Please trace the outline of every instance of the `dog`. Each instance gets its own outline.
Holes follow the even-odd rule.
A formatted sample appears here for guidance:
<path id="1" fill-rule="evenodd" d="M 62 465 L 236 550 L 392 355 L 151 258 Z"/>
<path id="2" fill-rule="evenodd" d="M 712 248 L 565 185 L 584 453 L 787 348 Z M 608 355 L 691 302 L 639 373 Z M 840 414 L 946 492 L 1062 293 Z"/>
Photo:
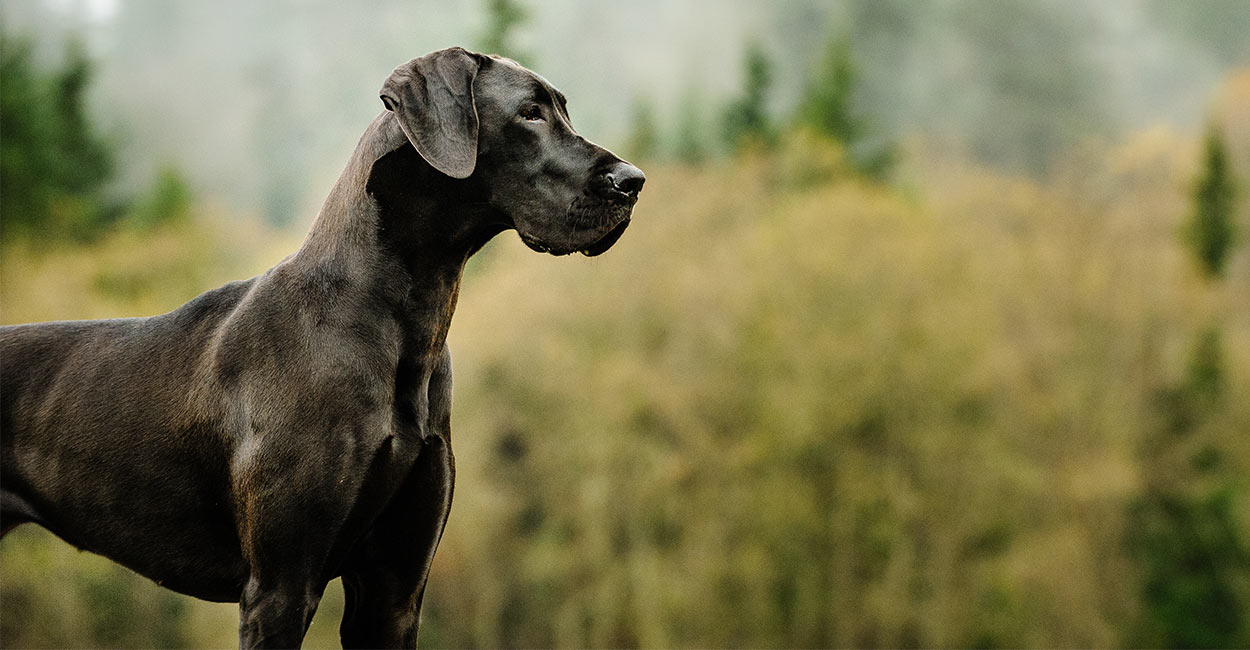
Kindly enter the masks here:
<path id="1" fill-rule="evenodd" d="M 455 471 L 450 436 L 451 364 L 446 339 L 466 261 L 495 235 L 513 228 L 528 247 L 541 253 L 600 255 L 625 231 L 646 176 L 640 169 L 578 135 L 571 125 L 564 96 L 546 80 L 509 59 L 452 48 L 427 54 L 396 68 L 379 91 L 385 110 L 370 124 L 298 251 L 258 277 L 210 290 L 169 313 L 152 317 L 7 326 L 0 330 L 0 528 L 5 532 L 27 521 L 42 526 L 74 546 L 108 557 L 172 590 L 205 600 L 240 603 L 240 647 L 298 647 L 328 582 L 341 575 L 347 601 L 340 631 L 344 647 L 415 647 L 426 579 L 451 506 Z"/>

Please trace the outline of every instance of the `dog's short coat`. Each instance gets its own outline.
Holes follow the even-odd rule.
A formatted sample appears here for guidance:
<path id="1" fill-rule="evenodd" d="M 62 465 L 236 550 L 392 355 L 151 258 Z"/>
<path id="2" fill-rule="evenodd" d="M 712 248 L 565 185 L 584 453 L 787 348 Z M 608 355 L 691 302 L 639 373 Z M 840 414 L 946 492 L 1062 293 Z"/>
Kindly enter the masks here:
<path id="1" fill-rule="evenodd" d="M 386 109 L 368 128 L 300 249 L 265 274 L 206 292 L 170 313 L 149 318 L 31 324 L 0 329 L 1 527 L 34 522 L 79 547 L 104 555 L 174 590 L 204 599 L 240 602 L 240 646 L 294 647 L 300 643 L 328 581 L 342 575 L 347 601 L 340 634 L 345 647 L 415 647 L 425 580 L 451 504 L 454 469 L 449 426 L 451 365 L 445 341 L 466 260 L 498 232 L 515 228 L 528 246 L 542 252 L 600 254 L 624 231 L 645 176 L 640 170 L 578 135 L 570 125 L 564 97 L 546 81 L 509 60 L 454 48 L 425 55 L 395 69 L 380 91 Z"/>

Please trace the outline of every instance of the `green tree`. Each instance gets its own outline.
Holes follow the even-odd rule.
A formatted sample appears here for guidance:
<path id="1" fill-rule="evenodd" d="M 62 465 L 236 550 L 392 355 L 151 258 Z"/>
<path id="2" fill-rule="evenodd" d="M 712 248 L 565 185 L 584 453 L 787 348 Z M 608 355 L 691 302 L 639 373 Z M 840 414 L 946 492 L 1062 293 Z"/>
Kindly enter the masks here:
<path id="1" fill-rule="evenodd" d="M 482 51 L 507 56 L 523 64 L 529 65 L 531 58 L 527 53 L 520 50 L 515 43 L 515 31 L 529 19 L 529 13 L 521 3 L 516 0 L 487 0 L 487 25 L 480 42 Z"/>
<path id="2" fill-rule="evenodd" d="M 1127 642 L 1134 646 L 1202 648 L 1243 647 L 1250 641 L 1250 591 L 1250 556 L 1238 518 L 1236 482 L 1222 469 L 1224 452 L 1209 433 L 1221 427 L 1226 389 L 1226 372 L 1219 329 L 1205 329 L 1194 346 L 1184 379 L 1178 386 L 1160 392 L 1156 400 L 1158 427 L 1149 433 L 1143 465 L 1145 469 L 1145 492 L 1129 509 L 1129 550 L 1140 568 L 1142 613 Z"/>
<path id="3" fill-rule="evenodd" d="M 1240 541 L 1231 489 L 1225 488 L 1208 494 L 1185 496 L 1167 492 L 1150 494 L 1135 516 L 1137 528 L 1134 544 L 1140 557 L 1146 560 L 1142 590 L 1145 617 L 1133 645 L 1196 648 L 1244 647 L 1248 640 L 1245 596 L 1239 593 L 1237 576 L 1246 574 L 1249 556 Z"/>
<path id="4" fill-rule="evenodd" d="M 853 59 L 849 39 L 838 38 L 831 41 L 813 74 L 799 108 L 797 122 L 825 135 L 842 144 L 857 169 L 873 177 L 880 177 L 887 173 L 893 162 L 893 146 L 889 144 L 874 144 L 867 120 L 857 113 L 854 103 L 860 74 Z"/>
<path id="5" fill-rule="evenodd" d="M 849 43 L 845 38 L 839 38 L 830 43 L 813 76 L 799 109 L 799 121 L 845 144 L 857 141 L 863 131 L 862 120 L 853 113 L 852 104 L 857 71 L 851 58 Z"/>
<path id="6" fill-rule="evenodd" d="M 1226 148 L 1217 128 L 1210 126 L 1205 139 L 1205 168 L 1194 190 L 1194 209 L 1186 228 L 1186 237 L 1205 275 L 1209 278 L 1221 278 L 1235 237 L 1233 218 L 1236 189 L 1229 166 Z"/>
<path id="7" fill-rule="evenodd" d="M 44 71 L 35 67 L 29 40 L 4 35 L 0 40 L 0 168 L 0 209 L 7 234 L 57 234 L 83 238 L 91 236 L 117 217 L 121 210 L 106 199 L 105 186 L 114 169 L 114 151 L 87 116 L 84 94 L 93 74 L 92 65 L 80 44 L 71 43 L 66 52 L 66 62 L 60 70 Z"/>
<path id="8" fill-rule="evenodd" d="M 736 151 L 753 144 L 771 145 L 775 137 L 774 128 L 769 117 L 766 102 L 773 80 L 772 64 L 760 43 L 754 40 L 747 47 L 744 59 L 744 85 L 742 95 L 728 105 L 724 117 L 724 139 L 730 150 Z"/>
<path id="9" fill-rule="evenodd" d="M 165 222 L 184 220 L 190 212 L 192 201 L 191 189 L 177 167 L 165 164 L 158 172 L 153 187 L 134 207 L 127 216 L 127 222 L 138 228 L 150 228 Z"/>

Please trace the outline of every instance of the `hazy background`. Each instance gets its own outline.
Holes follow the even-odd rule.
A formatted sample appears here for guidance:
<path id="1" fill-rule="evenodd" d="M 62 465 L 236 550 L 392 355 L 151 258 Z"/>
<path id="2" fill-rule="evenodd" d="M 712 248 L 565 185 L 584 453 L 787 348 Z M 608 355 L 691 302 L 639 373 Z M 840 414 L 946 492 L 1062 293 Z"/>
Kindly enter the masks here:
<path id="1" fill-rule="evenodd" d="M 336 3 L 316 1 L 10 0 L 0 7 L 4 38 L 0 96 L 0 319 L 4 322 L 157 314 L 225 281 L 261 272 L 295 249 L 366 125 L 382 108 L 376 92 L 394 65 L 450 44 L 505 52 L 531 66 L 564 91 L 580 132 L 642 164 L 649 178 L 630 231 L 610 253 L 592 260 L 537 257 L 507 233 L 471 262 L 450 339 L 456 371 L 457 498 L 427 591 L 422 644 L 435 647 L 1246 646 L 1250 641 L 1250 196 L 1250 4 L 1241 0 L 967 1 L 514 1 Z M 28 526 L 0 544 L 0 644 L 6 647 L 232 645 L 236 608 L 179 597 Z M 306 646 L 336 645 L 341 588 L 330 586 Z"/>

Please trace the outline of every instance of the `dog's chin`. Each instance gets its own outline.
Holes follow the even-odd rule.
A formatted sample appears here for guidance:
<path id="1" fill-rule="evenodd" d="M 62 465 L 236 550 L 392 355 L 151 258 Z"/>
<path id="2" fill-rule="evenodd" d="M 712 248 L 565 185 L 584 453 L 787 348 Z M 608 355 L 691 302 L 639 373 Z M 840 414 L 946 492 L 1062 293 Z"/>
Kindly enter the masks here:
<path id="1" fill-rule="evenodd" d="M 542 237 L 517 229 L 522 241 L 532 250 L 557 256 L 579 253 L 588 257 L 598 256 L 612 247 L 620 239 L 630 222 L 633 205 L 612 205 L 609 209 L 596 211 L 595 218 L 590 218 L 584 213 L 578 215 L 577 204 L 570 212 L 568 220 L 572 223 L 597 222 L 604 225 L 593 229 L 578 228 L 572 235 L 549 237 Z"/>
<path id="2" fill-rule="evenodd" d="M 547 253 L 556 256 L 562 256 L 578 253 L 588 257 L 598 256 L 610 249 L 620 239 L 630 222 L 630 217 L 626 216 L 615 225 L 597 238 L 579 246 L 567 244 L 559 245 L 551 245 L 538 238 L 530 236 L 524 233 L 519 233 L 521 238 L 525 245 L 536 252 Z"/>
<path id="3" fill-rule="evenodd" d="M 609 249 L 620 239 L 630 222 L 630 218 L 628 215 L 602 237 L 590 245 L 579 250 L 580 253 L 588 257 L 592 257 L 597 256 L 605 252 Z"/>

